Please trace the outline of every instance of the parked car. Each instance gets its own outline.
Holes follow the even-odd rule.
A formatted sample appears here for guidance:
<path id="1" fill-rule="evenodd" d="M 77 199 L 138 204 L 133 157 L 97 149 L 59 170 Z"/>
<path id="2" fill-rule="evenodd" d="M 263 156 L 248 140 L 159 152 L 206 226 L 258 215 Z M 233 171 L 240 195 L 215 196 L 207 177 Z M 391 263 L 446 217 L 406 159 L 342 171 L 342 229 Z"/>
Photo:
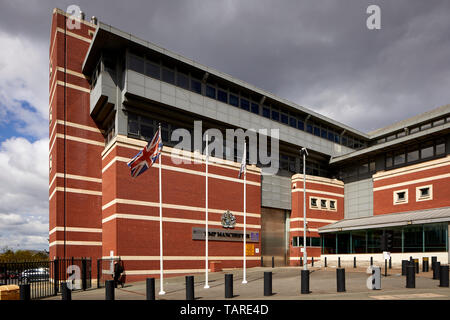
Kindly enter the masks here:
<path id="1" fill-rule="evenodd" d="M 27 283 L 37 281 L 48 281 L 49 279 L 49 272 L 48 268 L 36 268 L 32 269 L 28 269 L 22 272 L 19 277 L 19 281 L 23 283 Z"/>

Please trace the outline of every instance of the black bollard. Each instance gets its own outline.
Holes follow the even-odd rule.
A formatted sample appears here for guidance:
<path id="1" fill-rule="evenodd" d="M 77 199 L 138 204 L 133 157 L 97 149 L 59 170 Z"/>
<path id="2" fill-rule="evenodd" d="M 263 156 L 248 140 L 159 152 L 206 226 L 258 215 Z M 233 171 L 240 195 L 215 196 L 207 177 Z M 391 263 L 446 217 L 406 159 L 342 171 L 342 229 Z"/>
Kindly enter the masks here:
<path id="1" fill-rule="evenodd" d="M 387 259 L 385 259 L 385 277 L 387 277 Z"/>
<path id="2" fill-rule="evenodd" d="M 428 272 L 428 259 L 427 257 L 423 257 L 422 260 L 422 272 Z"/>
<path id="3" fill-rule="evenodd" d="M 337 270 L 336 268 L 337 284 L 337 292 L 345 292 L 345 269 L 343 268 L 338 268 Z"/>
<path id="4" fill-rule="evenodd" d="M 225 298 L 233 298 L 233 274 L 225 274 Z"/>
<path id="5" fill-rule="evenodd" d="M 338 259 L 338 268 L 341 268 L 341 261 L 339 256 Z"/>
<path id="6" fill-rule="evenodd" d="M 409 262 L 408 260 L 402 260 L 402 276 L 406 275 L 406 268 Z"/>
<path id="7" fill-rule="evenodd" d="M 392 257 L 389 257 L 389 269 L 392 269 Z"/>
<path id="8" fill-rule="evenodd" d="M 272 272 L 264 272 L 264 296 L 271 296 L 272 294 Z"/>
<path id="9" fill-rule="evenodd" d="M 312 265 L 310 266 L 314 267 L 314 257 L 312 257 Z"/>
<path id="10" fill-rule="evenodd" d="M 440 262 L 435 261 L 437 262 L 434 263 L 433 275 L 433 279 L 435 280 L 440 279 Z"/>
<path id="11" fill-rule="evenodd" d="M 353 266 L 355 269 L 357 267 L 356 262 L 356 257 L 354 257 L 354 260 L 353 263 L 354 261 Z"/>
<path id="12" fill-rule="evenodd" d="M 115 300 L 115 294 L 114 289 L 115 291 L 115 285 L 114 280 L 106 280 L 105 283 L 105 300 Z"/>
<path id="13" fill-rule="evenodd" d="M 449 266 L 447 265 L 442 265 L 444 266 L 440 266 L 440 287 L 449 287 Z"/>
<path id="14" fill-rule="evenodd" d="M 436 256 L 432 256 L 431 259 L 432 264 L 434 263 L 432 262 L 437 262 L 437 257 Z"/>
<path id="15" fill-rule="evenodd" d="M 61 285 L 61 291 L 62 295 L 61 296 L 62 300 L 68 301 L 72 300 L 71 297 L 71 291 L 67 285 L 67 282 L 62 282 Z"/>
<path id="16" fill-rule="evenodd" d="M 324 266 L 326 269 L 327 265 L 327 257 L 325 257 L 324 260 Z"/>
<path id="17" fill-rule="evenodd" d="M 310 293 L 309 286 L 309 270 L 301 270 L 301 294 L 308 294 Z"/>
<path id="18" fill-rule="evenodd" d="M 263 257 L 261 254 L 261 265 L 259 266 L 263 267 Z"/>
<path id="19" fill-rule="evenodd" d="M 194 276 L 187 276 L 185 277 L 186 285 L 186 300 L 193 300 L 195 299 L 194 292 Z"/>
<path id="20" fill-rule="evenodd" d="M 153 278 L 147 278 L 146 281 L 146 300 L 155 300 L 155 279 Z"/>
<path id="21" fill-rule="evenodd" d="M 31 300 L 31 291 L 30 284 L 22 284 L 19 286 L 20 290 L 20 300 Z"/>
<path id="22" fill-rule="evenodd" d="M 373 263 L 373 257 L 370 257 L 370 264 L 372 267 Z"/>
<path id="23" fill-rule="evenodd" d="M 275 265 L 274 260 L 274 256 L 272 256 L 272 267 L 273 269 Z"/>
<path id="24" fill-rule="evenodd" d="M 303 260 L 301 256 L 300 259 L 300 266 L 303 266 Z"/>
<path id="25" fill-rule="evenodd" d="M 409 263 L 407 267 L 406 268 L 406 288 L 415 288 L 415 268 L 414 263 Z"/>
<path id="26" fill-rule="evenodd" d="M 416 273 L 419 273 L 419 268 L 420 270 L 419 265 L 419 259 L 414 259 L 414 264 L 416 269 Z"/>

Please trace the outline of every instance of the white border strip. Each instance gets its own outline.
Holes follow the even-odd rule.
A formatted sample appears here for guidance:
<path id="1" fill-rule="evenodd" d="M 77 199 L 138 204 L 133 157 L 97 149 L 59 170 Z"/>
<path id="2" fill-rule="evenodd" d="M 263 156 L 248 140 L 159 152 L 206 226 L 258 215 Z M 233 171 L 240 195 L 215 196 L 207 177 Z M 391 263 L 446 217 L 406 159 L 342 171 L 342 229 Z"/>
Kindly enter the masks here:
<path id="1" fill-rule="evenodd" d="M 326 223 L 333 223 L 341 220 L 334 220 L 322 219 L 310 218 L 306 218 L 307 221 L 315 222 Z M 291 224 L 293 222 L 303 221 L 303 218 L 291 218 L 290 220 Z"/>
<path id="2" fill-rule="evenodd" d="M 203 171 L 198 171 L 174 166 L 164 165 L 164 164 L 160 167 L 165 170 L 169 170 L 184 173 L 195 175 L 204 176 L 207 174 Z M 242 179 L 229 177 L 216 174 L 210 174 L 209 172 L 208 177 L 223 180 L 235 182 L 242 184 L 245 182 Z M 128 163 L 130 160 L 130 158 L 120 157 L 121 156 L 116 156 L 102 169 L 102 173 L 106 172 L 109 168 L 111 166 L 116 162 L 123 162 Z M 247 185 L 261 186 L 260 182 L 247 181 Z M 159 163 L 155 163 L 153 166 L 159 169 Z"/>
<path id="3" fill-rule="evenodd" d="M 84 189 L 70 188 L 66 188 L 65 191 L 69 193 L 74 193 L 91 195 L 98 196 L 102 196 L 102 192 L 100 191 L 96 191 Z M 50 201 L 56 192 L 64 192 L 64 187 L 56 187 L 55 189 L 49 197 L 49 201 Z"/>
<path id="4" fill-rule="evenodd" d="M 115 199 L 102 206 L 102 212 L 108 208 L 113 205 L 118 204 L 135 205 L 153 207 L 159 207 L 159 203 L 155 202 L 142 201 L 126 199 Z M 164 203 L 161 205 L 166 209 L 184 210 L 187 211 L 206 212 L 206 208 L 202 207 L 198 207 L 172 204 Z M 225 209 L 216 209 L 208 208 L 208 212 L 217 213 L 221 214 L 227 210 Z M 262 216 L 257 213 L 248 213 L 247 211 L 246 215 L 250 217 L 260 218 Z M 243 216 L 244 212 L 234 211 L 233 212 L 234 215 Z"/>
<path id="5" fill-rule="evenodd" d="M 159 216 L 151 216 L 132 214 L 116 213 L 111 215 L 106 218 L 102 219 L 102 225 L 110 221 L 117 219 L 142 220 L 151 221 L 160 221 Z M 195 224 L 199 224 L 201 225 L 206 223 L 205 220 L 187 219 L 164 217 L 161 219 L 165 222 L 178 223 Z M 246 224 L 246 228 L 261 229 L 261 225 Z M 209 221 L 208 224 L 213 225 L 222 226 L 221 222 L 217 221 Z M 235 227 L 244 227 L 244 224 L 240 224 L 236 223 Z"/>
<path id="6" fill-rule="evenodd" d="M 112 256 L 114 257 L 108 256 L 103 256 L 102 259 L 112 259 L 110 258 L 116 259 L 120 258 L 121 260 L 138 261 L 159 261 L 161 256 Z M 205 257 L 203 256 L 164 256 L 162 260 L 171 261 L 177 261 L 181 260 L 192 261 L 204 261 Z M 215 260 L 227 260 L 231 261 L 242 260 L 242 256 L 209 256 L 210 259 Z M 258 260 L 261 258 L 258 256 L 251 256 L 246 258 L 249 260 Z"/>
<path id="7" fill-rule="evenodd" d="M 291 232 L 300 231 L 304 231 L 304 228 L 291 228 L 289 231 Z M 307 232 L 318 232 L 318 229 L 316 228 L 307 228 Z"/>
<path id="8" fill-rule="evenodd" d="M 66 227 L 66 232 L 78 232 L 97 233 L 102 233 L 102 229 L 98 228 L 94 228 L 76 227 Z M 49 235 L 57 231 L 64 231 L 64 227 L 56 227 L 49 231 Z"/>
<path id="9" fill-rule="evenodd" d="M 307 189 L 306 190 L 307 193 L 321 194 L 333 196 L 344 198 L 344 194 L 340 194 L 329 192 L 317 190 Z M 297 192 L 303 192 L 303 188 L 296 188 L 291 191 L 292 193 Z"/>
<path id="10" fill-rule="evenodd" d="M 379 187 L 373 189 L 374 192 L 383 190 L 388 189 L 395 188 L 403 186 L 422 183 L 436 180 L 445 179 L 450 177 L 450 173 L 446 174 L 443 174 L 420 179 L 407 181 L 395 184 L 388 185 Z"/>
<path id="11" fill-rule="evenodd" d="M 92 241 L 66 241 L 66 245 L 86 246 L 102 246 L 102 242 Z M 49 246 L 50 247 L 57 245 L 64 245 L 64 241 L 62 240 L 58 240 L 50 243 Z"/>

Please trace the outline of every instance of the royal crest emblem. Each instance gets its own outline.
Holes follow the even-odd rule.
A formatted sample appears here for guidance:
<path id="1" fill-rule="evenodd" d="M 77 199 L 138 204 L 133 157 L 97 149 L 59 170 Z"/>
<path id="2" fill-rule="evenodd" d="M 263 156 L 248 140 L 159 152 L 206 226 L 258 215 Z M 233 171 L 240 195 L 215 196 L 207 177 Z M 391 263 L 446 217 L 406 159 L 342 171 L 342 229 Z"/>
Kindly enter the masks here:
<path id="1" fill-rule="evenodd" d="M 233 215 L 228 209 L 227 211 L 223 213 L 221 220 L 222 226 L 225 228 L 234 228 L 236 223 L 236 219 Z"/>

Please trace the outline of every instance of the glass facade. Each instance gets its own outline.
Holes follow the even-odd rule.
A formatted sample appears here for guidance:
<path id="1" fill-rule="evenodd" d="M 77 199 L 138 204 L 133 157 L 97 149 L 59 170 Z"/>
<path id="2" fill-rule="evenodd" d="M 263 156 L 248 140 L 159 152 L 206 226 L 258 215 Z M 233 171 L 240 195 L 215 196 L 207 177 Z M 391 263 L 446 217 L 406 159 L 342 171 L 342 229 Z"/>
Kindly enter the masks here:
<path id="1" fill-rule="evenodd" d="M 382 253 L 380 245 L 380 241 L 383 231 L 391 232 L 393 236 L 392 239 L 392 247 L 389 252 L 395 253 L 418 252 L 438 252 L 448 251 L 448 222 L 442 223 L 413 225 L 385 228 L 349 231 L 345 232 L 327 233 L 321 235 L 322 254 L 348 254 L 371 253 Z"/>

